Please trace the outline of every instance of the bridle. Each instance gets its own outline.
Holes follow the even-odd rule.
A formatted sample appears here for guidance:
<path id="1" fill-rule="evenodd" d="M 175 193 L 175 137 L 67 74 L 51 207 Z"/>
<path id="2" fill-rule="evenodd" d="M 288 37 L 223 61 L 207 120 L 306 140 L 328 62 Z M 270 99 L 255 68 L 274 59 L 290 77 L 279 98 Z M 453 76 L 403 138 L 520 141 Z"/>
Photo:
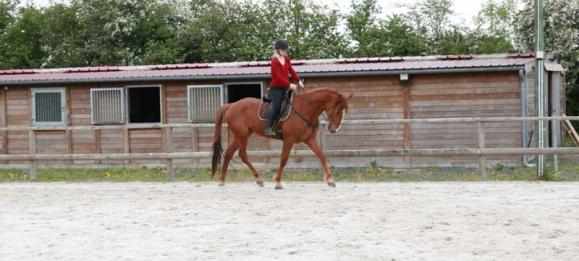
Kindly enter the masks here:
<path id="1" fill-rule="evenodd" d="M 301 120 L 305 122 L 308 127 L 312 129 L 312 132 L 308 137 L 312 135 L 316 131 L 319 126 L 319 120 L 317 120 L 313 123 L 306 119 L 306 117 L 304 116 L 296 110 L 292 100 L 292 104 L 291 104 L 294 109 L 292 110 Z M 328 117 L 327 117 L 322 114 L 319 115 L 328 123 L 328 130 L 330 130 L 331 122 Z M 335 110 L 340 106 L 338 105 L 333 107 L 330 113 L 331 114 L 333 114 Z M 304 99 L 304 100 L 309 106 L 313 107 L 313 104 L 308 101 Z"/>

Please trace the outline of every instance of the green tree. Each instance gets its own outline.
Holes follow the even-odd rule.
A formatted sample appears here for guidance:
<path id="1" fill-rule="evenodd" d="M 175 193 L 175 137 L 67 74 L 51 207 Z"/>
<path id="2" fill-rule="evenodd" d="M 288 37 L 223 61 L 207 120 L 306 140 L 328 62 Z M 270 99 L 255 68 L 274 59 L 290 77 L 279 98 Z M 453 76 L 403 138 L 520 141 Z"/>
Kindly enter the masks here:
<path id="1" fill-rule="evenodd" d="M 351 8 L 352 12 L 346 17 L 347 27 L 351 38 L 354 42 L 355 47 L 353 54 L 355 56 L 374 56 L 378 51 L 375 50 L 376 46 L 376 42 L 380 42 L 382 37 L 384 37 L 384 32 L 379 29 L 379 21 L 377 17 L 381 10 L 377 4 L 377 0 L 358 0 L 351 3 Z"/>
<path id="2" fill-rule="evenodd" d="M 44 33 L 42 39 L 43 45 L 46 51 L 43 66 L 51 68 L 58 67 L 73 67 L 86 65 L 85 59 L 82 47 L 84 43 L 78 32 L 82 31 L 83 26 L 77 16 L 77 7 L 63 4 L 54 4 L 43 10 L 43 27 Z"/>
<path id="3" fill-rule="evenodd" d="M 42 66 L 46 52 L 43 48 L 42 40 L 43 34 L 43 25 L 44 23 L 42 14 L 40 10 L 31 6 L 20 8 L 19 15 L 19 19 L 9 26 L 6 30 L 0 41 L 0 66 L 2 68 L 29 68 L 33 67 L 37 68 Z"/>
<path id="4" fill-rule="evenodd" d="M 346 40 L 344 35 L 338 31 L 340 17 L 338 11 L 331 9 L 326 6 L 319 5 L 312 1 L 292 0 L 291 12 L 293 15 L 291 23 L 291 28 L 286 38 L 295 46 L 290 50 L 293 57 L 301 59 L 314 58 L 335 58 L 343 55 L 347 55 L 348 42 Z"/>
<path id="5" fill-rule="evenodd" d="M 175 16 L 170 4 L 161 2 L 157 0 L 72 0 L 72 7 L 77 10 L 78 21 L 82 26 L 76 34 L 81 44 L 80 51 L 84 57 L 85 65 L 106 65 L 117 64 L 126 65 L 141 64 L 146 59 L 152 59 L 147 52 L 151 50 L 151 46 L 157 46 L 171 38 L 175 28 L 179 23 L 179 19 Z"/>
<path id="6" fill-rule="evenodd" d="M 15 18 L 14 14 L 19 1 L 15 0 L 0 0 L 0 35 L 3 35 L 7 27 L 12 24 L 15 20 Z"/>
<path id="7" fill-rule="evenodd" d="M 516 8 L 517 2 L 516 0 L 504 0 L 497 2 L 493 0 L 488 0 L 483 3 L 481 10 L 475 18 L 476 29 L 474 33 L 475 40 L 471 50 L 475 53 L 502 53 L 514 51 L 513 43 L 514 39 L 514 20 L 517 12 Z"/>

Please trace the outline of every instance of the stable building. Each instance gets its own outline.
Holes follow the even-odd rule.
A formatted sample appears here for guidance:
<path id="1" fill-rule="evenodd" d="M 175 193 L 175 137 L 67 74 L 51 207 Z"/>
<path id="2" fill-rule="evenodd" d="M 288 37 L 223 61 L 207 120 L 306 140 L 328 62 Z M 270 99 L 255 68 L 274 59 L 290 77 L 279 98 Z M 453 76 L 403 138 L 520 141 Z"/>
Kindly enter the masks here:
<path id="1" fill-rule="evenodd" d="M 0 71 L 0 154 L 92 154 L 209 151 L 213 138 L 212 124 L 219 106 L 248 97 L 262 98 L 269 84 L 269 61 L 256 62 L 210 63 L 138 66 L 117 66 L 74 68 L 9 70 Z M 462 117 L 535 116 L 534 55 L 519 54 L 431 56 L 425 57 L 388 57 L 341 59 L 299 60 L 293 62 L 294 67 L 304 80 L 306 89 L 321 88 L 333 88 L 345 94 L 354 93 L 346 120 L 383 119 L 409 119 Z M 478 148 L 476 123 L 352 124 L 346 122 L 337 134 L 324 133 L 323 147 L 327 150 L 354 149 Z M 421 158 L 415 157 L 374 158 L 329 158 L 330 165 L 338 167 L 356 167 L 368 165 L 371 160 L 390 167 L 452 166 L 476 165 L 474 159 L 461 157 Z M 533 125 L 519 122 L 485 123 L 486 144 L 487 148 L 516 148 L 533 146 Z M 563 69 L 551 60 L 545 72 L 548 76 L 550 115 L 557 116 L 564 110 Z M 54 165 L 107 165 L 164 163 L 160 161 L 111 161 L 50 162 Z M 280 142 L 252 136 L 250 150 L 275 150 L 280 148 Z M 289 167 L 317 167 L 319 162 L 314 158 L 290 158 Z M 503 164 L 521 164 L 528 159 L 513 156 L 490 159 Z M 208 166 L 209 159 L 199 160 L 181 160 L 177 163 L 184 166 Z M 278 158 L 252 158 L 256 165 L 277 166 Z M 169 138 L 163 124 L 185 124 L 198 123 L 195 127 L 174 127 Z M 16 166 L 27 162 L 5 162 L 4 167 Z M 306 149 L 306 145 L 296 145 L 293 149 Z"/>

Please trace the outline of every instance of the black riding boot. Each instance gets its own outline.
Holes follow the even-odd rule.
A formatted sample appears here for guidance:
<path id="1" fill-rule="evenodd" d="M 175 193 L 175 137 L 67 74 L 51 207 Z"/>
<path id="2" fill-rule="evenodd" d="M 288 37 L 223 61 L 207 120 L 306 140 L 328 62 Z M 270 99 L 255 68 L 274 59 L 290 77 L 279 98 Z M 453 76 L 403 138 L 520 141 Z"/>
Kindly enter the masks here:
<path id="1" fill-rule="evenodd" d="M 269 113 L 268 118 L 266 124 L 265 134 L 269 136 L 274 136 L 277 134 L 276 133 L 273 129 L 274 122 L 275 120 L 276 122 L 279 117 L 280 110 L 283 97 L 285 90 L 280 88 L 270 88 L 270 95 L 269 97 L 271 100 L 272 107 Z"/>

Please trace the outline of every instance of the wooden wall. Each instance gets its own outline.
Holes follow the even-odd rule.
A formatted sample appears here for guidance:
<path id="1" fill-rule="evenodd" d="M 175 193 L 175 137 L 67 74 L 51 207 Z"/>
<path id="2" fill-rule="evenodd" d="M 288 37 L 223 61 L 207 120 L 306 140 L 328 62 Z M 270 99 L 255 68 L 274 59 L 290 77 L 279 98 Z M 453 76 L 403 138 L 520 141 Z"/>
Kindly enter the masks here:
<path id="1" fill-rule="evenodd" d="M 481 117 L 520 116 L 520 85 L 518 72 L 505 72 L 503 73 L 484 73 L 433 75 L 411 75 L 410 100 L 412 118 Z M 478 124 L 468 123 L 448 123 L 434 124 L 418 123 L 411 126 L 411 138 L 412 148 L 419 149 L 444 148 L 474 148 L 478 146 L 477 133 Z M 486 146 L 490 148 L 521 147 L 520 122 L 502 122 L 500 123 L 485 123 Z M 473 159 L 455 158 L 412 158 L 412 165 L 427 165 L 444 160 L 452 164 L 473 162 Z M 511 161 L 518 157 L 509 157 Z"/>
<path id="2" fill-rule="evenodd" d="M 420 118 L 520 116 L 520 85 L 517 72 L 483 73 L 432 75 L 410 75 L 410 84 L 401 86 L 398 75 L 364 77 L 322 78 L 306 78 L 306 88 L 333 88 L 345 94 L 354 93 L 346 119 L 387 119 Z M 464 147 L 477 147 L 476 124 L 457 124 L 375 124 L 368 126 L 345 124 L 337 135 L 325 132 L 324 149 L 372 149 L 387 148 L 404 149 Z M 36 153 L 130 153 L 165 152 L 168 148 L 167 133 L 161 129 L 145 129 L 115 130 L 75 130 L 68 134 L 64 131 L 37 131 L 36 144 Z M 224 82 L 156 82 L 151 84 L 162 85 L 163 109 L 163 123 L 188 123 L 186 85 L 201 84 L 220 84 Z M 29 89 L 25 87 L 11 87 L 5 91 L 0 91 L 0 115 L 5 106 L 6 114 L 0 116 L 0 123 L 9 126 L 30 126 L 30 104 Z M 330 164 L 334 166 L 365 166 L 374 160 L 383 165 L 395 167 L 433 165 L 448 165 L 475 164 L 474 159 L 454 158 L 430 158 L 392 157 L 375 159 L 345 158 L 330 158 Z M 111 86 L 84 85 L 67 86 L 68 126 L 91 126 L 90 88 Z M 172 151 L 178 152 L 193 151 L 210 151 L 213 139 L 213 128 L 175 128 L 173 132 Z M 487 147 L 521 147 L 520 123 L 489 123 L 487 127 Z M 28 131 L 11 131 L 0 135 L 0 148 L 9 154 L 29 153 Z M 249 145 L 250 150 L 281 149 L 281 142 L 254 136 Z M 318 167 L 318 159 L 313 157 L 290 158 L 289 167 Z M 134 164 L 149 163 L 164 163 L 157 161 L 118 161 L 96 162 L 85 161 L 80 163 Z M 253 158 L 257 167 L 266 164 L 276 166 L 280 160 L 276 158 Z M 180 160 L 177 164 L 191 166 L 207 166 L 210 160 Z M 222 134 L 225 140 L 229 139 L 226 127 Z M 296 145 L 295 149 L 307 149 L 306 145 Z M 237 167 L 244 167 L 236 155 Z M 122 87 L 133 83 L 116 84 Z"/>

